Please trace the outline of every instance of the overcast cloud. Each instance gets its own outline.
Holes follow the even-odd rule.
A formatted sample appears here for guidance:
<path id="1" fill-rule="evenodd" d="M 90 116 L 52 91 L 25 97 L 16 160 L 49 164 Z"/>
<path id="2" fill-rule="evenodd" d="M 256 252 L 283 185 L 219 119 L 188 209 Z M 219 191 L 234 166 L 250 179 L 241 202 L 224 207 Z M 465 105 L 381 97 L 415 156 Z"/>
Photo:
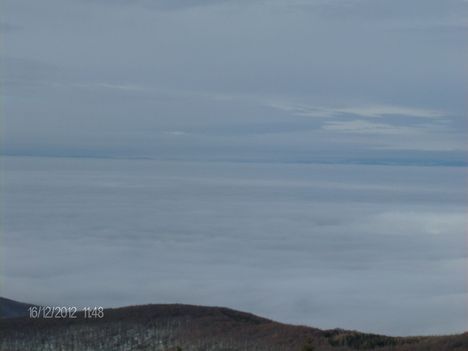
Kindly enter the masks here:
<path id="1" fill-rule="evenodd" d="M 202 159 L 270 159 L 278 157 L 278 138 L 287 161 L 303 158 L 306 152 L 310 161 L 328 157 L 373 159 L 382 163 L 388 156 L 378 150 L 395 149 L 391 162 L 404 158 L 407 151 L 413 152 L 415 163 L 427 158 L 424 153 L 430 151 L 442 152 L 432 162 L 450 160 L 455 164 L 465 164 L 463 84 L 466 80 L 464 35 L 467 3 L 461 0 L 387 1 L 319 1 L 166 1 L 48 0 L 37 2 L 26 0 L 7 1 L 3 5 L 3 37 L 4 127 L 7 131 L 3 151 L 8 154 L 51 155 L 147 156 L 157 158 Z M 273 134 L 274 138 L 264 139 L 265 134 Z M 406 136 L 404 141 L 394 135 Z"/>

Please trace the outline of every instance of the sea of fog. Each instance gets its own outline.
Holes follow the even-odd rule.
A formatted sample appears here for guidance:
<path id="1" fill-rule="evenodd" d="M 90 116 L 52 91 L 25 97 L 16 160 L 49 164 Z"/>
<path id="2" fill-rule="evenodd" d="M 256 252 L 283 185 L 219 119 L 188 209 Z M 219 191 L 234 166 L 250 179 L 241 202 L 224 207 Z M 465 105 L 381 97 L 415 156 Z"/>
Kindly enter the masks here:
<path id="1" fill-rule="evenodd" d="M 240 163 L 66 158 L 2 157 L 1 162 L 1 198 L 2 210 L 1 243 L 1 296 L 33 303 L 72 306 L 117 306 L 148 303 L 181 303 L 226 306 L 255 313 L 281 321 L 325 328 L 349 328 L 395 335 L 449 333 L 466 330 L 467 294 L 465 282 L 467 255 L 464 236 L 466 232 L 466 168 L 350 165 Z"/>

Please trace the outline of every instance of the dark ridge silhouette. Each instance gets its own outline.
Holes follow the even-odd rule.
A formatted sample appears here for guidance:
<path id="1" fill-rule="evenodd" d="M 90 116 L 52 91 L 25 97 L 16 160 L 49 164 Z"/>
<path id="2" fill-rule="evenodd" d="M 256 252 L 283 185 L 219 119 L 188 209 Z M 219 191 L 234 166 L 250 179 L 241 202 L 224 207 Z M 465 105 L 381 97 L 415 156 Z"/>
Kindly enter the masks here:
<path id="1" fill-rule="evenodd" d="M 80 312 L 75 319 L 52 319 L 21 317 L 0 320 L 0 351 L 22 351 L 26 350 L 45 351 L 91 350 L 194 351 L 328 351 L 335 350 L 428 351 L 468 350 L 468 333 L 449 336 L 411 337 L 391 337 L 338 329 L 324 330 L 303 326 L 297 326 L 280 323 L 248 313 L 236 311 L 229 308 L 196 306 L 176 304 L 134 306 L 104 310 L 104 318 L 87 318 Z"/>
<path id="2" fill-rule="evenodd" d="M 35 305 L 15 301 L 7 298 L 0 297 L 0 318 L 11 318 L 27 316 L 30 314 L 28 308 Z"/>

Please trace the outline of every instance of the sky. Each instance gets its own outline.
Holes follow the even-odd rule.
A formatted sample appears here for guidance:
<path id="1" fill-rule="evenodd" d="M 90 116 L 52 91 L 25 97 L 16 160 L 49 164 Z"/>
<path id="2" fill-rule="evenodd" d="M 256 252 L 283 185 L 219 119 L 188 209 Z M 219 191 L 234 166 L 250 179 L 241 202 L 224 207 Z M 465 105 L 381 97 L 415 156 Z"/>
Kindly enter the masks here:
<path id="1" fill-rule="evenodd" d="M 466 164 L 464 83 L 466 79 L 466 18 L 468 2 L 460 0 L 334 0 L 251 1 L 143 0 L 126 1 L 86 0 L 4 0 L 2 6 L 1 28 L 2 33 L 3 111 L 3 154 L 120 157 L 147 157 L 161 159 L 219 159 L 259 161 L 434 163 Z"/>
<path id="2" fill-rule="evenodd" d="M 19 0 L 4 0 L 0 6 L 1 147 L 3 283 L 1 295 L 34 303 L 120 306 L 137 303 L 178 302 L 229 306 L 284 321 L 326 328 L 342 327 L 395 335 L 443 333 L 466 331 L 466 288 L 464 284 L 467 147 L 466 136 L 466 39 L 468 2 L 463 0 Z"/>

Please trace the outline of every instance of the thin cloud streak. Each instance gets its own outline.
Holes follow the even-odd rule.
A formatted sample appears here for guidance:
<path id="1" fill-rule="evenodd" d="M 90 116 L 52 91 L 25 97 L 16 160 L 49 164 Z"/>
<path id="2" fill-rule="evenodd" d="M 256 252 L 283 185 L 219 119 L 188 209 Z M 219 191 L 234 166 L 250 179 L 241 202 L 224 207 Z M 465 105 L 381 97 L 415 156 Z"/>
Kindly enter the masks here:
<path id="1" fill-rule="evenodd" d="M 447 116 L 447 114 L 441 111 L 418 108 L 393 105 L 362 105 L 342 107 L 334 107 L 299 105 L 284 103 L 278 103 L 272 102 L 265 105 L 289 112 L 295 115 L 301 116 L 318 117 L 323 117 L 327 118 L 332 117 L 336 117 L 345 114 L 350 114 L 368 118 L 383 118 L 387 116 L 397 116 L 421 118 L 441 118 Z"/>

